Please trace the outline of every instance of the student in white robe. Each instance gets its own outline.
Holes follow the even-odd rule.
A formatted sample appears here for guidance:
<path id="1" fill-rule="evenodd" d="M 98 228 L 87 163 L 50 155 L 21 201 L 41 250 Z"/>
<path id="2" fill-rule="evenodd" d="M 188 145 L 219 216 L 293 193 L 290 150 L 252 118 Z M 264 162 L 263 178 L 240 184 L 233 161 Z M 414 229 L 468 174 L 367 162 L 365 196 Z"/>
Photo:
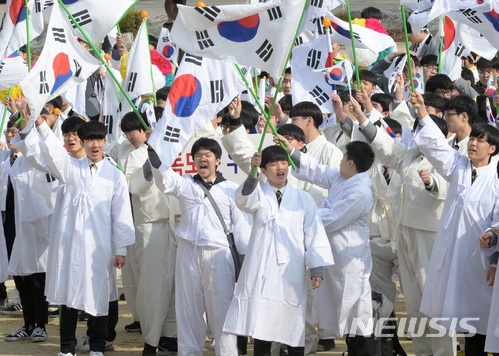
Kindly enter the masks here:
<path id="1" fill-rule="evenodd" d="M 14 332 L 5 337 L 5 341 L 19 341 L 29 339 L 35 342 L 46 341 L 48 336 L 45 327 L 48 322 L 48 305 L 44 294 L 46 274 L 50 223 L 53 210 L 53 206 L 50 193 L 54 191 L 58 183 L 43 173 L 34 169 L 27 160 L 12 143 L 12 135 L 8 136 L 10 150 L 0 152 L 8 158 L 2 160 L 2 194 L 5 198 L 5 209 L 6 223 L 14 223 L 14 231 L 6 230 L 7 235 L 13 234 L 13 243 L 9 250 L 9 263 L 7 272 L 12 275 L 23 306 L 24 325 Z M 20 129 L 20 125 L 16 126 L 14 120 L 7 124 L 7 131 L 14 132 Z"/>
<path id="2" fill-rule="evenodd" d="M 202 355 L 205 343 L 206 331 L 206 323 L 203 317 L 205 311 L 215 342 L 215 351 L 217 355 L 230 356 L 237 356 L 236 336 L 222 333 L 223 325 L 234 290 L 235 282 L 235 268 L 226 234 L 218 216 L 200 185 L 204 185 L 210 192 L 218 206 L 227 227 L 234 235 L 236 246 L 239 253 L 244 255 L 249 240 L 250 228 L 246 216 L 236 207 L 235 198 L 236 184 L 225 179 L 221 173 L 216 170 L 220 162 L 222 151 L 217 141 L 207 138 L 200 138 L 193 144 L 191 152 L 198 174 L 181 176 L 161 163 L 155 151 L 149 146 L 149 157 L 155 182 L 162 192 L 178 197 L 180 204 L 182 219 L 176 231 L 178 242 L 176 263 L 175 290 L 178 342 L 179 355 Z M 146 177 L 151 174 L 146 173 L 148 165 L 144 165 Z"/>
<path id="3" fill-rule="evenodd" d="M 447 183 L 435 170 L 424 156 L 415 148 L 409 148 L 402 143 L 394 141 L 387 133 L 385 129 L 377 128 L 363 115 L 359 115 L 358 119 L 360 131 L 371 145 L 379 161 L 398 172 L 403 182 L 399 209 L 396 218 L 394 233 L 398 240 L 397 256 L 398 256 L 401 284 L 405 297 L 405 301 L 408 317 L 416 319 L 414 328 L 419 335 L 412 340 L 416 354 L 425 355 L 456 355 L 455 339 L 446 335 L 437 338 L 426 336 L 440 332 L 426 325 L 418 326 L 427 320 L 426 316 L 419 311 L 423 290 L 428 272 L 427 267 L 431 256 L 447 190 Z M 445 136 L 448 128 L 443 119 L 435 117 L 440 128 Z M 347 118 L 343 126 L 346 130 L 351 124 Z M 428 184 L 424 186 L 421 177 L 427 176 Z"/>
<path id="4" fill-rule="evenodd" d="M 84 147 L 87 156 L 82 159 L 72 158 L 40 116 L 35 123 L 42 138 L 41 147 L 42 155 L 52 175 L 59 179 L 63 186 L 60 190 L 55 215 L 59 217 L 52 226 L 50 246 L 51 256 L 47 268 L 46 296 L 49 302 L 62 305 L 61 314 L 60 339 L 61 355 L 67 356 L 74 355 L 77 342 L 75 332 L 79 309 L 90 314 L 92 333 L 89 344 L 92 355 L 102 355 L 106 347 L 105 337 L 111 291 L 115 286 L 113 275 L 113 267 L 120 268 L 125 264 L 126 246 L 134 244 L 134 231 L 128 190 L 124 175 L 103 153 L 107 131 L 103 124 L 96 122 L 87 122 L 78 128 L 78 136 Z"/>
<path id="5" fill-rule="evenodd" d="M 115 145 L 109 155 L 123 168 L 130 192 L 131 201 L 134 218 L 136 241 L 134 245 L 128 247 L 127 264 L 123 270 L 124 290 L 128 305 L 136 310 L 140 323 L 141 332 L 144 339 L 143 355 L 155 355 L 161 336 L 165 336 L 165 342 L 172 346 L 177 343 L 174 290 L 175 261 L 177 240 L 175 234 L 176 222 L 180 217 L 180 209 L 176 198 L 162 193 L 154 183 L 145 179 L 142 167 L 148 158 L 146 140 L 146 132 L 140 120 L 133 111 L 123 116 L 120 126 L 127 139 L 120 144 Z M 148 121 L 143 114 L 144 121 Z"/>
<path id="6" fill-rule="evenodd" d="M 298 153 L 281 135 L 278 139 L 286 141 L 286 146 L 298 168 L 293 174 L 299 179 L 303 179 L 327 189 L 329 193 L 319 212 L 330 242 L 335 264 L 324 268 L 324 279 L 321 287 L 318 291 L 319 315 L 319 327 L 329 329 L 336 335 L 341 337 L 347 334 L 348 353 L 354 355 L 374 355 L 374 342 L 372 326 L 368 323 L 372 317 L 372 304 L 369 280 L 372 263 L 367 222 L 373 202 L 370 179 L 367 173 L 374 161 L 374 154 L 368 143 L 357 141 L 346 144 L 346 151 L 341 162 L 339 171 L 330 169 L 328 166 L 318 165 L 316 160 L 307 154 Z"/>
<path id="7" fill-rule="evenodd" d="M 288 345 L 288 355 L 303 355 L 305 342 L 305 317 L 308 283 L 306 270 L 309 266 L 313 288 L 318 288 L 322 281 L 322 266 L 334 264 L 329 243 L 312 198 L 309 194 L 297 189 L 287 181 L 289 167 L 287 151 L 278 146 L 271 146 L 264 149 L 261 154 L 256 153 L 252 160 L 253 166 L 259 166 L 268 180 L 261 188 L 258 183 L 258 178 L 250 175 L 236 193 L 237 204 L 240 209 L 253 215 L 253 227 L 248 250 L 224 326 L 224 332 L 240 335 L 252 336 L 254 340 L 254 355 L 270 355 L 272 340 Z"/>
<path id="8" fill-rule="evenodd" d="M 468 143 L 468 157 L 463 156 L 449 146 L 445 137 L 441 134 L 427 114 L 422 96 L 414 93 L 410 101 L 418 111 L 420 129 L 416 134 L 414 140 L 420 150 L 442 176 L 449 181 L 449 189 L 428 270 L 429 270 L 421 304 L 421 311 L 432 318 L 442 318 L 441 325 L 450 330 L 469 332 L 469 326 L 475 328 L 476 334 L 466 337 L 465 350 L 466 355 L 487 355 L 484 351 L 490 305 L 492 301 L 492 289 L 488 284 L 486 276 L 489 265 L 485 266 L 482 260 L 478 238 L 498 219 L 499 207 L 496 203 L 499 192 L 499 180 L 497 176 L 497 163 L 491 159 L 499 150 L 499 131 L 488 124 L 474 125 Z M 478 318 L 473 320 L 468 320 L 463 327 L 462 318 Z M 458 323 L 453 323 L 451 318 L 457 318 Z"/>

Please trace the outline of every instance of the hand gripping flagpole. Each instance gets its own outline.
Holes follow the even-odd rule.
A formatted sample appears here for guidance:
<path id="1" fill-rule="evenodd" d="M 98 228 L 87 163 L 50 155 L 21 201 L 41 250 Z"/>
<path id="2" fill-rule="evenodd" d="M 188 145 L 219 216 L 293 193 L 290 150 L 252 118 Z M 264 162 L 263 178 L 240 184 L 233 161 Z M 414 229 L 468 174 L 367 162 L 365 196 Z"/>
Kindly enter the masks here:
<path id="1" fill-rule="evenodd" d="M 107 62 L 103 57 L 91 40 L 75 19 L 71 13 L 64 4 L 62 0 L 58 0 L 59 4 L 66 13 L 70 19 L 73 23 L 78 29 L 84 37 L 86 41 L 95 53 L 100 61 L 105 67 L 107 71 L 107 74 L 111 75 L 112 78 L 135 113 L 141 122 L 145 130 L 149 130 L 150 129 L 142 117 L 142 116 L 131 100 L 130 98 L 121 84 L 114 74 L 112 70 Z M 140 1 L 137 0 L 134 5 Z"/>
<path id="2" fill-rule="evenodd" d="M 348 19 L 349 25 L 350 36 L 352 47 L 353 57 L 356 76 L 357 88 L 360 92 L 361 86 L 357 56 L 356 52 L 355 39 L 353 35 L 354 34 L 353 30 L 351 14 L 349 0 L 345 0 L 345 4 L 347 12 Z"/>
<path id="3" fill-rule="evenodd" d="M 158 105 L 157 104 L 156 93 L 156 89 L 154 84 L 154 80 L 152 68 L 152 63 L 151 59 L 150 50 L 147 55 L 149 59 L 150 67 L 150 74 L 153 92 L 153 94 L 152 92 L 154 106 Z M 149 36 L 148 23 L 147 21 L 148 15 L 147 11 L 144 10 L 140 12 L 143 19 L 143 22 L 145 26 L 147 36 Z"/>
<path id="4" fill-rule="evenodd" d="M 1 129 L 3 129 L 7 115 L 8 109 L 8 105 L 5 105 L 1 123 L 0 126 Z M 8 91 L 7 98 L 9 98 L 10 99 L 12 95 L 13 87 L 10 87 Z"/>
<path id="5" fill-rule="evenodd" d="M 26 18 L 26 25 L 27 41 L 26 45 L 28 62 L 28 72 L 30 72 L 31 68 L 31 57 L 30 30 L 30 12 L 28 6 L 28 0 L 25 0 Z"/>
<path id="6" fill-rule="evenodd" d="M 401 14 L 403 26 L 405 43 L 407 60 L 407 65 L 411 90 L 412 94 L 415 91 L 414 84 L 412 68 L 412 60 L 409 45 L 408 35 L 407 28 L 405 10 L 405 6 L 401 4 L 400 10 L 401 8 Z"/>

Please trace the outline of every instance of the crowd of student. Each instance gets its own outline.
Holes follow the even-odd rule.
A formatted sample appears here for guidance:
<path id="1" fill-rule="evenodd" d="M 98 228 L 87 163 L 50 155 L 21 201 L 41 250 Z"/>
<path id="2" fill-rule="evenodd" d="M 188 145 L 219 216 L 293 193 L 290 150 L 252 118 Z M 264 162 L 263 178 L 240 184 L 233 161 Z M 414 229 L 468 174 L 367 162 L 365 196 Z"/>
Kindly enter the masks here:
<path id="1" fill-rule="evenodd" d="M 22 309 L 25 324 L 4 338 L 8 341 L 46 341 L 49 303 L 60 307 L 60 356 L 75 355 L 78 349 L 96 356 L 114 348 L 118 315 L 116 268 L 122 269 L 124 295 L 134 323 L 126 326 L 127 331 L 141 331 L 144 341 L 143 355 L 155 355 L 157 350 L 202 356 L 209 324 L 216 355 L 246 355 L 248 336 L 254 339 L 254 355 L 280 354 L 285 344 L 289 355 L 308 355 L 334 347 L 334 337 L 347 337 L 348 355 L 405 355 L 395 335 L 387 351 L 381 352 L 383 337 L 375 337 L 373 305 L 382 300 L 384 314 L 394 316 L 397 291 L 394 276 L 398 274 L 408 316 L 423 333 L 412 338 L 415 355 L 457 355 L 456 333 L 465 333 L 465 355 L 482 355 L 499 351 L 497 292 L 496 274 L 499 198 L 499 131 L 488 118 L 499 102 L 499 95 L 486 99 L 490 76 L 499 75 L 499 58 L 488 60 L 471 55 L 463 59 L 462 77 L 453 82 L 445 73 L 438 74 L 438 42 L 426 29 L 410 35 L 412 56 L 390 89 L 385 71 L 393 61 L 398 62 L 406 52 L 391 52 L 359 73 L 359 83 L 331 94 L 335 120 L 327 120 L 316 103 L 291 101 L 292 69 L 286 71 L 279 100 L 270 116 L 278 131 L 275 144 L 258 152 L 248 135 L 265 130 L 265 120 L 250 103 L 237 97 L 197 134 L 191 152 L 197 174 L 178 175 L 147 142 L 151 130 L 144 130 L 143 121 L 153 126 L 162 117 L 169 89 L 159 89 L 155 108 L 147 95 L 140 106 L 143 122 L 133 111 L 124 115 L 119 126 L 126 139 L 106 144 L 107 126 L 78 114 L 67 100 L 60 96 L 47 103 L 32 127 L 26 127 L 30 112 L 25 99 L 7 101 L 11 115 L 5 131 L 6 147 L 0 151 L 0 200 L 5 248 L 0 276 L 12 275 L 20 298 L 2 310 L 5 314 Z M 217 137 L 240 169 L 248 175 L 242 185 L 227 180 L 218 170 L 223 152 Z M 414 73 L 422 66 L 425 93 L 406 93 L 409 65 Z M 78 341 L 75 332 L 79 312 L 88 313 L 88 332 Z M 114 55 L 122 57 L 123 39 L 119 39 Z M 377 18 L 378 10 L 368 7 L 365 17 Z M 291 170 L 289 156 L 296 168 Z"/>

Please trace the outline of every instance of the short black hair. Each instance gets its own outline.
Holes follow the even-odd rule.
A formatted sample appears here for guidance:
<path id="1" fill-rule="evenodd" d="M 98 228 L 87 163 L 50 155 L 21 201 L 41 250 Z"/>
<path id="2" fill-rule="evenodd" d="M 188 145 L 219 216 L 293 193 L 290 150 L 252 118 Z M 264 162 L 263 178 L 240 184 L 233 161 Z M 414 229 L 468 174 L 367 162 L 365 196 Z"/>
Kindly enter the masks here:
<path id="1" fill-rule="evenodd" d="M 467 113 L 468 117 L 468 122 L 471 127 L 479 117 L 478 112 L 478 108 L 477 103 L 473 99 L 466 95 L 459 95 L 454 97 L 447 101 L 445 107 L 445 111 L 451 110 L 455 110 L 457 114 Z"/>
<path id="2" fill-rule="evenodd" d="M 491 60 L 488 60 L 483 57 L 480 57 L 476 63 L 476 66 L 478 70 L 485 69 L 492 69 L 499 70 L 499 58 L 495 57 Z"/>
<path id="3" fill-rule="evenodd" d="M 85 122 L 81 117 L 77 116 L 71 116 L 64 120 L 61 126 L 61 131 L 65 134 L 72 132 L 77 132 L 80 126 L 84 124 Z"/>
<path id="4" fill-rule="evenodd" d="M 381 10 L 375 7 L 365 7 L 361 12 L 361 18 L 366 19 L 370 18 L 374 18 L 381 21 L 383 17 Z"/>
<path id="5" fill-rule="evenodd" d="M 18 123 L 16 126 L 16 122 L 18 118 L 13 118 L 15 119 L 10 119 L 7 123 L 7 129 L 15 126 L 18 130 L 21 130 L 21 123 Z"/>
<path id="6" fill-rule="evenodd" d="M 260 116 L 258 112 L 250 102 L 246 101 L 241 101 L 241 108 L 242 106 L 240 117 L 241 117 L 241 121 L 246 130 L 250 130 L 255 127 L 255 126 L 258 122 Z M 230 112 L 229 114 L 229 123 L 230 121 Z"/>
<path id="7" fill-rule="evenodd" d="M 125 114 L 122 119 L 120 125 L 121 130 L 124 132 L 130 132 L 136 130 L 140 131 L 144 131 L 144 127 L 136 113 L 133 111 Z M 144 117 L 144 114 L 141 113 L 142 118 L 147 124 L 148 122 L 147 118 Z"/>
<path id="8" fill-rule="evenodd" d="M 372 83 L 373 85 L 377 85 L 378 79 L 376 75 L 372 72 L 368 70 L 364 69 L 359 71 L 359 77 L 360 81 L 366 81 Z"/>
<path id="9" fill-rule="evenodd" d="M 308 101 L 303 101 L 291 107 L 289 114 L 289 118 L 298 117 L 307 117 L 309 116 L 313 118 L 314 126 L 318 129 L 323 122 L 323 115 L 321 110 L 319 106 L 312 102 Z"/>
<path id="10" fill-rule="evenodd" d="M 470 81 L 472 87 L 473 86 L 475 85 L 475 78 L 473 73 L 469 68 L 463 67 L 461 71 L 461 78 L 462 78 L 467 81 Z"/>
<path id="11" fill-rule="evenodd" d="M 281 107 L 282 111 L 290 111 L 290 110 L 292 106 L 292 95 L 288 94 L 286 95 L 284 95 L 278 102 Z"/>
<path id="12" fill-rule="evenodd" d="M 423 95 L 425 106 L 430 106 L 436 109 L 437 112 L 439 112 L 443 113 L 445 110 L 446 99 L 440 96 L 433 92 L 425 92 Z"/>
<path id="13" fill-rule="evenodd" d="M 156 121 L 159 121 L 162 117 L 165 109 L 164 108 L 159 106 L 155 106 L 154 108 L 155 118 L 156 116 Z M 148 123 L 147 119 L 146 122 L 147 123 Z"/>
<path id="14" fill-rule="evenodd" d="M 273 146 L 269 146 L 262 150 L 261 155 L 261 159 L 260 168 L 264 168 L 265 169 L 267 164 L 280 161 L 284 161 L 288 162 L 288 155 L 286 151 L 286 150 L 281 147 L 276 145 L 271 145 Z"/>
<path id="15" fill-rule="evenodd" d="M 215 156 L 217 159 L 221 159 L 222 154 L 222 150 L 220 145 L 216 140 L 204 137 L 203 137 L 195 141 L 191 149 L 191 155 L 194 157 L 197 152 L 202 149 L 208 150 L 212 152 Z"/>
<path id="16" fill-rule="evenodd" d="M 374 161 L 375 155 L 373 150 L 369 144 L 365 142 L 359 141 L 352 141 L 345 146 L 346 151 L 345 154 L 349 160 L 353 161 L 356 167 L 357 172 L 361 173 L 369 170 L 372 165 Z"/>
<path id="17" fill-rule="evenodd" d="M 437 66 L 438 64 L 438 56 L 434 54 L 426 54 L 421 58 L 420 63 L 423 66 L 427 65 L 430 66 Z"/>
<path id="18" fill-rule="evenodd" d="M 105 139 L 107 134 L 107 129 L 104 124 L 97 121 L 89 121 L 80 126 L 77 131 L 78 137 L 83 141 L 88 140 L 92 140 L 96 139 L 98 140 Z"/>
<path id="19" fill-rule="evenodd" d="M 293 74 L 291 72 L 291 67 L 287 67 L 285 70 L 285 74 L 291 74 L 289 75 Z"/>
<path id="20" fill-rule="evenodd" d="M 496 155 L 499 151 L 499 131 L 494 127 L 485 123 L 475 124 L 469 136 L 469 137 L 473 137 L 485 139 L 490 145 L 495 145 L 496 147 L 495 151 L 493 152 L 491 156 Z"/>
<path id="21" fill-rule="evenodd" d="M 166 101 L 171 88 L 172 87 L 162 87 L 156 91 L 156 98 L 157 100 L 161 100 Z"/>
<path id="22" fill-rule="evenodd" d="M 437 74 L 434 76 L 430 77 L 427 81 L 425 85 L 425 92 L 431 92 L 435 93 L 438 89 L 447 90 L 451 90 L 451 92 L 454 88 L 454 86 L 452 80 L 445 74 Z"/>
<path id="23" fill-rule="evenodd" d="M 385 123 L 388 125 L 393 132 L 393 133 L 397 134 L 402 135 L 402 126 L 397 120 L 390 118 L 384 118 Z"/>
<path id="24" fill-rule="evenodd" d="M 63 102 L 61 96 L 58 96 L 54 98 L 46 103 L 47 104 L 53 106 L 55 108 L 61 109 L 63 104 Z"/>
<path id="25" fill-rule="evenodd" d="M 413 33 L 412 27 L 409 21 L 407 20 L 406 19 L 406 24 L 407 32 L 408 34 Z M 427 25 L 426 25 L 421 29 L 427 32 L 428 31 L 427 29 Z"/>
<path id="26" fill-rule="evenodd" d="M 155 50 L 157 48 L 158 40 L 155 36 L 149 34 L 148 38 L 149 42 L 149 44 L 153 46 Z"/>
<path id="27" fill-rule="evenodd" d="M 389 107 L 391 102 L 393 101 L 393 97 L 390 95 L 383 93 L 374 93 L 371 97 L 371 102 L 375 102 L 380 104 L 382 107 L 383 111 L 390 111 Z"/>
<path id="28" fill-rule="evenodd" d="M 302 129 L 296 125 L 292 124 L 286 124 L 282 126 L 277 130 L 277 134 L 284 136 L 291 136 L 297 140 L 298 141 L 305 142 L 305 135 Z"/>

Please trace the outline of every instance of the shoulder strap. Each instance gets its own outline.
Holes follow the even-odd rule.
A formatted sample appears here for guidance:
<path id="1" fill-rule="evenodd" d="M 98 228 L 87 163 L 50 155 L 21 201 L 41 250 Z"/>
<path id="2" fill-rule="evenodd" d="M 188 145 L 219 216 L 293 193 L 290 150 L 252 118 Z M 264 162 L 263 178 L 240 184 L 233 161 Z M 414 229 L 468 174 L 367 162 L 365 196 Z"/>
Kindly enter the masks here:
<path id="1" fill-rule="evenodd" d="M 213 197 L 208 189 L 202 184 L 198 182 L 198 184 L 201 188 L 210 202 L 214 209 L 224 229 L 226 236 L 229 232 L 229 231 L 222 216 L 221 212 Z"/>

